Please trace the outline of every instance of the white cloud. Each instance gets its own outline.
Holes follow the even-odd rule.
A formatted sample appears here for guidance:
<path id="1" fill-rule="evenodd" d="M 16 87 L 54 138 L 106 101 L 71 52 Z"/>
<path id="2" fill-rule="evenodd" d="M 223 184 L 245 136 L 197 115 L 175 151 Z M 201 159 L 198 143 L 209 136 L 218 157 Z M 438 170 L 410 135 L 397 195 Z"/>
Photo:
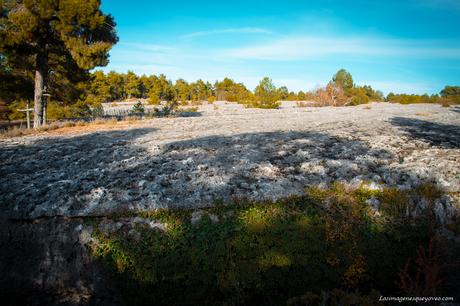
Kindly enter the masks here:
<path id="1" fill-rule="evenodd" d="M 275 40 L 270 36 L 268 41 L 263 44 L 226 49 L 210 46 L 192 46 L 186 43 L 166 45 L 131 42 L 121 43 L 111 51 L 111 61 L 108 67 L 103 68 L 104 71 L 115 70 L 121 72 L 132 70 L 139 74 L 165 74 L 172 79 L 184 78 L 189 81 L 194 81 L 199 78 L 210 81 L 220 80 L 227 76 L 238 82 L 243 82 L 249 89 L 253 90 L 264 75 L 271 76 L 276 86 L 285 86 L 294 91 L 314 89 L 319 83 L 326 84 L 333 72 L 340 68 L 339 63 L 345 62 L 372 67 L 376 62 L 379 66 L 378 79 L 372 82 L 363 82 L 386 93 L 391 91 L 396 93 L 403 92 L 415 93 L 434 92 L 439 90 L 432 84 L 414 83 L 421 79 L 412 70 L 411 62 L 406 60 L 414 58 L 444 59 L 449 58 L 457 62 L 460 58 L 460 42 L 447 43 L 442 41 L 418 40 L 402 40 L 373 37 L 343 38 L 308 36 L 298 36 Z M 399 60 L 388 67 L 380 66 L 393 56 Z M 307 68 L 311 59 L 319 59 L 318 64 L 309 70 Z M 312 72 L 299 75 L 299 69 Z M 275 61 L 294 61 L 285 65 Z M 453 69 L 451 64 L 448 68 Z"/>
<path id="2" fill-rule="evenodd" d="M 377 38 L 355 37 L 344 38 L 342 37 L 328 37 L 300 36 L 273 40 L 269 42 L 256 45 L 231 48 L 223 51 L 224 56 L 242 59 L 269 60 L 286 61 L 292 60 L 313 59 L 330 55 L 371 56 L 411 57 L 420 58 L 449 58 L 460 59 L 460 45 L 445 44 L 445 42 L 433 40 L 408 40 Z M 439 46 L 444 44 L 444 48 Z"/>
<path id="3" fill-rule="evenodd" d="M 272 32 L 266 29 L 261 28 L 249 27 L 245 27 L 241 28 L 235 28 L 219 29 L 203 31 L 194 32 L 185 34 L 180 37 L 186 39 L 212 35 L 227 34 L 235 33 L 246 34 L 264 34 L 268 35 L 273 34 Z"/>

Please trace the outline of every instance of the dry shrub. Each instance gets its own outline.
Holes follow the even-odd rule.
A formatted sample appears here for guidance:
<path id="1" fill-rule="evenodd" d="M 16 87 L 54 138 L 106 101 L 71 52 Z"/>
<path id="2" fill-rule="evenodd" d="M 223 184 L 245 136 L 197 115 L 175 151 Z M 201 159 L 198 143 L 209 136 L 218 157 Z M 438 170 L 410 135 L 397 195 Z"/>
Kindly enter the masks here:
<path id="1" fill-rule="evenodd" d="M 63 123 L 62 126 L 63 127 L 72 127 L 76 126 L 76 123 L 72 121 L 67 121 Z"/>
<path id="2" fill-rule="evenodd" d="M 309 102 L 305 101 L 296 101 L 296 106 L 300 108 L 309 107 L 315 106 L 315 103 L 313 102 L 307 101 Z"/>
<path id="3" fill-rule="evenodd" d="M 316 91 L 315 101 L 316 100 L 320 106 L 343 106 L 349 104 L 349 99 L 342 88 L 336 84 L 330 83 L 325 88 L 321 88 Z"/>
<path id="4" fill-rule="evenodd" d="M 53 122 L 53 123 L 41 126 L 40 128 L 36 129 L 37 131 L 41 132 L 45 131 L 49 131 L 58 129 L 62 127 L 62 124 L 58 122 Z"/>
<path id="5" fill-rule="evenodd" d="M 89 124 L 102 125 L 113 125 L 117 124 L 118 120 L 115 118 L 113 118 L 107 119 L 98 118 L 96 119 Z"/>
<path id="6" fill-rule="evenodd" d="M 442 107 L 450 107 L 452 103 L 452 101 L 446 98 L 439 98 L 439 103 L 440 103 Z"/>
<path id="7" fill-rule="evenodd" d="M 31 130 L 29 130 L 22 128 L 17 127 L 13 127 L 13 128 L 1 131 L 0 133 L 0 137 L 3 138 L 17 137 L 29 134 L 30 132 L 31 134 Z"/>
<path id="8" fill-rule="evenodd" d="M 14 127 L 0 132 L 0 137 L 3 138 L 16 137 L 44 132 L 65 128 L 78 127 L 96 125 L 100 125 L 113 126 L 118 124 L 117 118 L 96 118 L 95 120 L 88 122 L 82 120 L 76 121 L 63 121 L 65 122 L 56 121 L 36 129 L 29 129 Z M 142 120 L 140 117 L 127 117 L 123 119 L 124 123 L 132 124 Z"/>
<path id="9" fill-rule="evenodd" d="M 417 251 L 416 260 L 412 263 L 409 259 L 404 267 L 400 272 L 400 287 L 404 293 L 410 296 L 435 296 L 437 289 L 441 283 L 441 266 L 440 261 L 435 249 L 437 237 L 433 236 L 431 239 L 427 248 L 420 246 Z"/>

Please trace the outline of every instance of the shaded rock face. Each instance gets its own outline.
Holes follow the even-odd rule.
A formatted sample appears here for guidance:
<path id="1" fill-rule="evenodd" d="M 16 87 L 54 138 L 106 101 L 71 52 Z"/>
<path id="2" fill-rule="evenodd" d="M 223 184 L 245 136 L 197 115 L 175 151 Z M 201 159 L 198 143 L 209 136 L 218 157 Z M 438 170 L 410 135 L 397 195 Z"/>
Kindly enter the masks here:
<path id="1" fill-rule="evenodd" d="M 27 222 L 0 220 L 0 286 L 3 290 L 0 294 L 2 305 L 117 305 L 122 303 L 107 274 L 99 263 L 92 260 L 87 248 L 89 234 L 80 219 L 64 220 L 60 218 L 51 218 Z"/>

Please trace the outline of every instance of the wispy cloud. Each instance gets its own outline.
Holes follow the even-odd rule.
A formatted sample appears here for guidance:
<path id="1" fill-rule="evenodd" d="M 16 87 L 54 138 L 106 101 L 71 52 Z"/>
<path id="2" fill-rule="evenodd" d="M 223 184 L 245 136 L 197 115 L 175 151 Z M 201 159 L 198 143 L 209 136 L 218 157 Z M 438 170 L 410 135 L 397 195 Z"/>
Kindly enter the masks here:
<path id="1" fill-rule="evenodd" d="M 287 61 L 291 60 L 312 59 L 332 55 L 343 55 L 360 56 L 364 55 L 377 56 L 411 57 L 422 58 L 441 58 L 460 59 L 460 44 L 453 45 L 445 42 L 430 40 L 407 40 L 399 39 L 348 37 L 349 38 L 337 37 L 328 37 L 300 36 L 273 40 L 269 42 L 256 45 L 246 46 L 224 50 L 224 55 L 227 56 L 242 59 L 272 60 Z"/>
<path id="2" fill-rule="evenodd" d="M 290 37 L 278 38 L 266 35 L 264 43 L 247 45 L 235 41 L 232 48 L 224 48 L 217 46 L 205 46 L 176 41 L 174 44 L 167 45 L 138 42 L 121 42 L 111 51 L 111 63 L 104 71 L 114 70 L 124 72 L 131 70 L 139 74 L 165 74 L 172 79 L 184 78 L 190 82 L 200 78 L 212 82 L 228 76 L 239 82 L 243 82 L 252 90 L 262 77 L 269 75 L 277 86 L 286 86 L 293 91 L 314 89 L 318 84 L 325 84 L 337 69 L 344 67 L 356 74 L 358 81 L 367 66 L 372 67 L 376 76 L 373 82 L 363 82 L 385 92 L 407 92 L 412 93 L 437 92 L 442 84 L 421 81 L 418 63 L 424 62 L 426 68 L 430 65 L 438 69 L 440 65 L 448 65 L 453 70 L 460 61 L 460 42 L 449 42 L 438 40 L 418 40 L 390 39 L 382 37 L 361 37 L 303 36 L 299 35 Z M 391 63 L 388 67 L 384 63 Z M 279 61 L 292 61 L 285 63 Z M 308 71 L 303 73 L 298 71 Z"/>
<path id="3" fill-rule="evenodd" d="M 248 27 L 243 27 L 241 28 L 234 28 L 220 29 L 201 31 L 194 32 L 185 34 L 181 36 L 180 37 L 180 38 L 185 39 L 207 36 L 211 35 L 228 34 L 235 34 L 233 33 L 242 34 L 261 34 L 270 35 L 274 33 L 264 28 Z"/>

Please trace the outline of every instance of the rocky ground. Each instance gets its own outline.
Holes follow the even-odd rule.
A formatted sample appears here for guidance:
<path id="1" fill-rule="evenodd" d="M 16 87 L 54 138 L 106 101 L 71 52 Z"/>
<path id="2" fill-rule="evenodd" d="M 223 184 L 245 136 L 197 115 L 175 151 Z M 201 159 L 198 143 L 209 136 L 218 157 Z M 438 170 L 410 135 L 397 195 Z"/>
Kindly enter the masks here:
<path id="1" fill-rule="evenodd" d="M 266 110 L 244 109 L 236 104 L 218 102 L 213 105 L 201 106 L 198 112 L 185 117 L 146 120 L 123 128 L 88 130 L 80 134 L 71 129 L 52 133 L 0 140 L 0 208 L 3 221 L 1 243 L 2 275 L 28 269 L 12 257 L 28 254 L 19 245 L 26 240 L 42 252 L 40 265 L 31 259 L 27 261 L 35 270 L 28 272 L 37 284 L 59 282 L 45 278 L 48 267 L 71 266 L 78 271 L 82 270 L 80 262 L 90 262 L 72 248 L 84 245 L 79 218 L 90 216 L 103 216 L 116 212 L 129 210 L 136 211 L 175 207 L 194 208 L 213 205 L 217 201 L 228 201 L 235 197 L 258 199 L 271 199 L 301 193 L 306 186 L 340 181 L 352 187 L 365 183 L 371 188 L 390 186 L 409 188 L 424 182 L 435 183 L 447 193 L 440 208 L 447 210 L 440 216 L 447 217 L 451 208 L 458 204 L 460 186 L 460 108 L 443 108 L 438 105 L 402 105 L 382 103 L 340 108 L 296 108 L 286 102 L 280 110 Z M 34 225 L 46 240 L 42 242 L 29 235 Z M 54 243 L 68 246 L 56 254 L 56 247 L 49 247 Z M 73 232 L 58 239 L 52 233 Z M 94 281 L 97 274 L 94 269 L 86 278 Z M 79 282 L 69 275 L 65 282 Z M 57 219 L 70 221 L 56 225 Z"/>
<path id="2" fill-rule="evenodd" d="M 216 106 L 205 106 L 193 117 L 155 119 L 120 130 L 95 131 L 78 134 L 43 135 L 0 140 L 0 193 L 2 213 L 18 219 L 58 216 L 76 216 L 101 215 L 120 210 L 145 210 L 166 207 L 195 207 L 211 205 L 217 200 L 227 201 L 233 197 L 247 197 L 257 199 L 271 199 L 301 192 L 305 186 L 338 181 L 354 185 L 366 181 L 377 187 L 392 186 L 406 188 L 431 180 L 447 191 L 455 193 L 460 190 L 460 108 L 443 108 L 438 105 L 397 105 L 384 103 L 342 108 L 306 108 L 270 110 L 239 109 L 239 105 L 221 103 Z"/>

